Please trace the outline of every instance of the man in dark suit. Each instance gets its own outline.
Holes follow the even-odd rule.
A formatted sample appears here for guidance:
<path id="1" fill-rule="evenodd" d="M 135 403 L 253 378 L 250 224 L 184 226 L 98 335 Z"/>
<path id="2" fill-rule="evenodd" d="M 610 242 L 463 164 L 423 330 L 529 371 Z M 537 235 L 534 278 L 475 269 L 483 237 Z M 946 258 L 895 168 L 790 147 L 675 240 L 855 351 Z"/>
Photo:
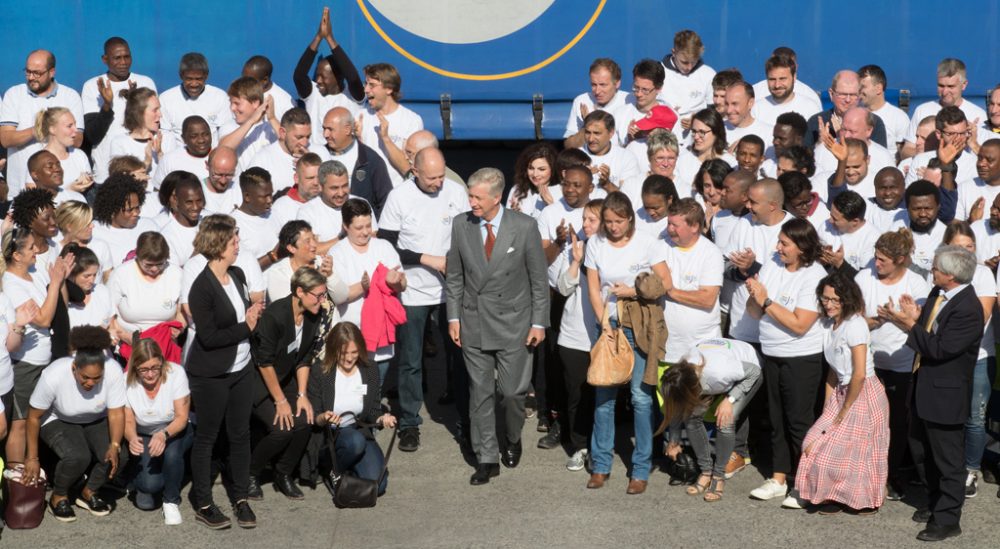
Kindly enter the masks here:
<path id="1" fill-rule="evenodd" d="M 462 349 L 470 381 L 469 409 L 472 445 L 477 457 L 477 467 L 469 482 L 474 485 L 484 484 L 499 473 L 494 397 L 496 384 L 500 388 L 506 423 L 507 444 L 503 451 L 502 461 L 506 467 L 516 467 L 522 455 L 521 432 L 525 418 L 525 399 L 531 379 L 531 353 L 542 340 L 549 321 L 549 294 L 546 274 L 547 266 L 536 222 L 530 217 L 501 206 L 504 178 L 501 171 L 484 167 L 470 176 L 468 187 L 471 212 L 457 216 L 452 223 L 451 246 L 447 256 L 446 288 L 450 338 Z"/>
<path id="2" fill-rule="evenodd" d="M 964 424 L 969 415 L 973 373 L 984 328 L 984 312 L 971 283 L 976 267 L 976 256 L 971 252 L 958 246 L 944 246 L 936 252 L 932 269 L 934 286 L 918 316 L 912 298 L 904 295 L 900 301 L 901 313 L 893 314 L 891 320 L 908 334 L 907 345 L 916 351 L 913 390 L 910 407 L 910 449 L 919 474 L 927 487 L 929 508 L 915 511 L 913 521 L 928 523 L 916 538 L 926 541 L 938 541 L 961 534 L 959 523 L 965 497 Z"/>

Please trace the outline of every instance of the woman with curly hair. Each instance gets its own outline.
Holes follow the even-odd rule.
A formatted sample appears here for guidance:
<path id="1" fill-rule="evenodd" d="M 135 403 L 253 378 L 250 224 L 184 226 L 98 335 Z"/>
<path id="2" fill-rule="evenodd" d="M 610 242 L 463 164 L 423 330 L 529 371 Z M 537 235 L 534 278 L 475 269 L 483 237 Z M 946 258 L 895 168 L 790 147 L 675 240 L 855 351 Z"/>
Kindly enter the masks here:
<path id="1" fill-rule="evenodd" d="M 60 247 L 54 239 L 57 234 L 57 226 L 55 220 L 53 195 L 48 191 L 40 189 L 24 189 L 13 201 L 11 218 L 16 226 L 29 229 L 34 238 L 34 243 L 36 250 L 36 262 L 34 268 L 35 272 L 44 272 L 59 255 Z"/>
<path id="2" fill-rule="evenodd" d="M 149 231 L 158 231 L 158 227 L 152 222 L 139 216 L 146 197 L 145 189 L 143 184 L 130 175 L 117 173 L 112 175 L 98 188 L 93 205 L 93 217 L 97 223 L 94 228 L 93 237 L 106 243 L 112 254 L 112 268 L 124 262 L 134 251 L 139 234 Z"/>
<path id="3" fill-rule="evenodd" d="M 546 141 L 530 145 L 524 149 L 518 157 L 515 164 L 514 187 L 508 195 L 506 207 L 536 218 L 546 206 L 558 201 L 562 196 L 562 190 L 560 184 L 560 175 L 556 168 L 556 149 Z"/>

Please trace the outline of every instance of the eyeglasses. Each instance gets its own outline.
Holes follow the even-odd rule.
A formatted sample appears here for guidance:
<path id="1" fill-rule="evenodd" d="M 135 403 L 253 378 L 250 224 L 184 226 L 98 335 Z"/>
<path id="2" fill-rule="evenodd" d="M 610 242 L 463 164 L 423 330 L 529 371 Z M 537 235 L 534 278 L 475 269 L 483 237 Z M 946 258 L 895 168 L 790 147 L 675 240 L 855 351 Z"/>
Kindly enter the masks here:
<path id="1" fill-rule="evenodd" d="M 307 294 L 315 298 L 316 300 L 321 301 L 326 298 L 326 292 L 324 291 L 322 292 L 307 292 Z"/>
<path id="2" fill-rule="evenodd" d="M 639 95 L 646 95 L 655 91 L 655 88 L 646 88 L 635 86 L 633 86 L 632 90 L 634 94 Z"/>
<path id="3" fill-rule="evenodd" d="M 842 300 L 838 297 L 833 297 L 821 296 L 819 299 L 822 304 L 840 304 Z"/>
<path id="4" fill-rule="evenodd" d="M 860 97 L 860 93 L 846 93 L 837 91 L 833 91 L 832 94 L 841 97 L 849 99 L 855 99 Z"/>
<path id="5" fill-rule="evenodd" d="M 713 132 L 710 130 L 697 130 L 693 129 L 689 132 L 694 136 L 699 136 L 703 137 Z"/>
<path id="6" fill-rule="evenodd" d="M 154 373 L 158 373 L 162 370 L 162 366 L 152 366 L 154 367 L 138 368 L 136 370 L 138 374 L 143 375 Z"/>
<path id="7" fill-rule="evenodd" d="M 37 79 L 42 77 L 49 73 L 49 69 L 41 71 L 35 71 L 25 68 L 24 71 L 26 77 L 31 78 L 35 78 Z"/>
<path id="8" fill-rule="evenodd" d="M 954 132 L 942 130 L 939 130 L 943 137 L 949 138 L 960 137 L 966 137 L 971 134 L 968 130 L 959 132 Z"/>
<path id="9" fill-rule="evenodd" d="M 169 266 L 169 261 L 156 262 L 152 262 L 140 261 L 139 266 L 145 271 L 154 270 L 162 270 Z"/>

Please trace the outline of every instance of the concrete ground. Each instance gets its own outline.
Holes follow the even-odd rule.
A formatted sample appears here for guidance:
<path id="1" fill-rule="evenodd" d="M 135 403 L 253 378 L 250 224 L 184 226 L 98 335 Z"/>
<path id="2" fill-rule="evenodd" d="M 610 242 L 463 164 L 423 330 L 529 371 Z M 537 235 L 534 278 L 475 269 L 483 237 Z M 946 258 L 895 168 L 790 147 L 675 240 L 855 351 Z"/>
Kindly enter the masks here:
<path id="1" fill-rule="evenodd" d="M 422 429 L 422 448 L 415 453 L 393 452 L 388 492 L 373 509 L 336 510 L 322 485 L 299 502 L 288 501 L 266 484 L 264 501 L 252 504 L 259 520 L 257 529 L 212 531 L 195 522 L 191 507 L 183 505 L 184 525 L 165 527 L 160 512 L 142 512 L 123 498 L 112 515 L 99 519 L 79 510 L 77 522 L 63 525 L 48 515 L 37 530 L 4 530 L 0 547 L 31 548 L 151 547 L 192 549 L 206 547 L 254 548 L 403 547 L 754 547 L 910 547 L 920 544 L 914 537 L 921 528 L 909 518 L 920 499 L 920 488 L 911 489 L 909 502 L 887 502 L 876 516 L 820 515 L 781 509 L 779 500 L 763 502 L 750 500 L 747 495 L 763 478 L 752 466 L 727 483 L 724 500 L 711 504 L 685 494 L 683 487 L 669 487 L 666 473 L 654 472 L 645 495 L 626 496 L 627 473 L 619 458 L 607 486 L 600 490 L 586 490 L 587 473 L 565 470 L 566 454 L 561 449 L 537 450 L 535 420 L 528 420 L 524 429 L 525 452 L 521 464 L 515 470 L 505 469 L 486 486 L 473 487 L 467 482 L 472 469 L 449 430 L 455 426 L 456 414 L 436 404 L 443 376 L 439 368 L 431 366 L 429 411 Z M 1000 508 L 995 485 L 982 484 L 979 497 L 967 501 L 962 522 L 964 533 L 946 544 L 951 547 L 995 547 L 1000 539 L 997 518 Z M 222 487 L 217 485 L 216 502 L 226 501 Z M 383 448 L 390 433 L 379 434 Z"/>

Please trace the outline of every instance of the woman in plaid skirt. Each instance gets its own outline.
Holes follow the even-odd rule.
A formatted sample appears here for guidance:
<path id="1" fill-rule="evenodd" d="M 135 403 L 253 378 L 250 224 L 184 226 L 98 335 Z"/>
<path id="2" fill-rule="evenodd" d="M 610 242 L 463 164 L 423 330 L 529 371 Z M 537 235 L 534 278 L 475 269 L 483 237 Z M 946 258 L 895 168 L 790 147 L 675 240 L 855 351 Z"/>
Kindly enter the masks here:
<path id="1" fill-rule="evenodd" d="M 830 367 L 827 379 L 825 406 L 821 416 L 809 431 L 804 441 L 796 481 L 799 498 L 791 496 L 784 502 L 785 507 L 800 508 L 805 502 L 821 505 L 820 514 L 831 514 L 846 509 L 863 514 L 875 513 L 883 502 L 888 470 L 887 459 L 889 441 L 888 402 L 883 386 L 875 375 L 868 326 L 863 315 L 864 304 L 860 289 L 853 279 L 838 272 L 823 279 L 816 290 L 824 316 L 824 356 Z"/>

